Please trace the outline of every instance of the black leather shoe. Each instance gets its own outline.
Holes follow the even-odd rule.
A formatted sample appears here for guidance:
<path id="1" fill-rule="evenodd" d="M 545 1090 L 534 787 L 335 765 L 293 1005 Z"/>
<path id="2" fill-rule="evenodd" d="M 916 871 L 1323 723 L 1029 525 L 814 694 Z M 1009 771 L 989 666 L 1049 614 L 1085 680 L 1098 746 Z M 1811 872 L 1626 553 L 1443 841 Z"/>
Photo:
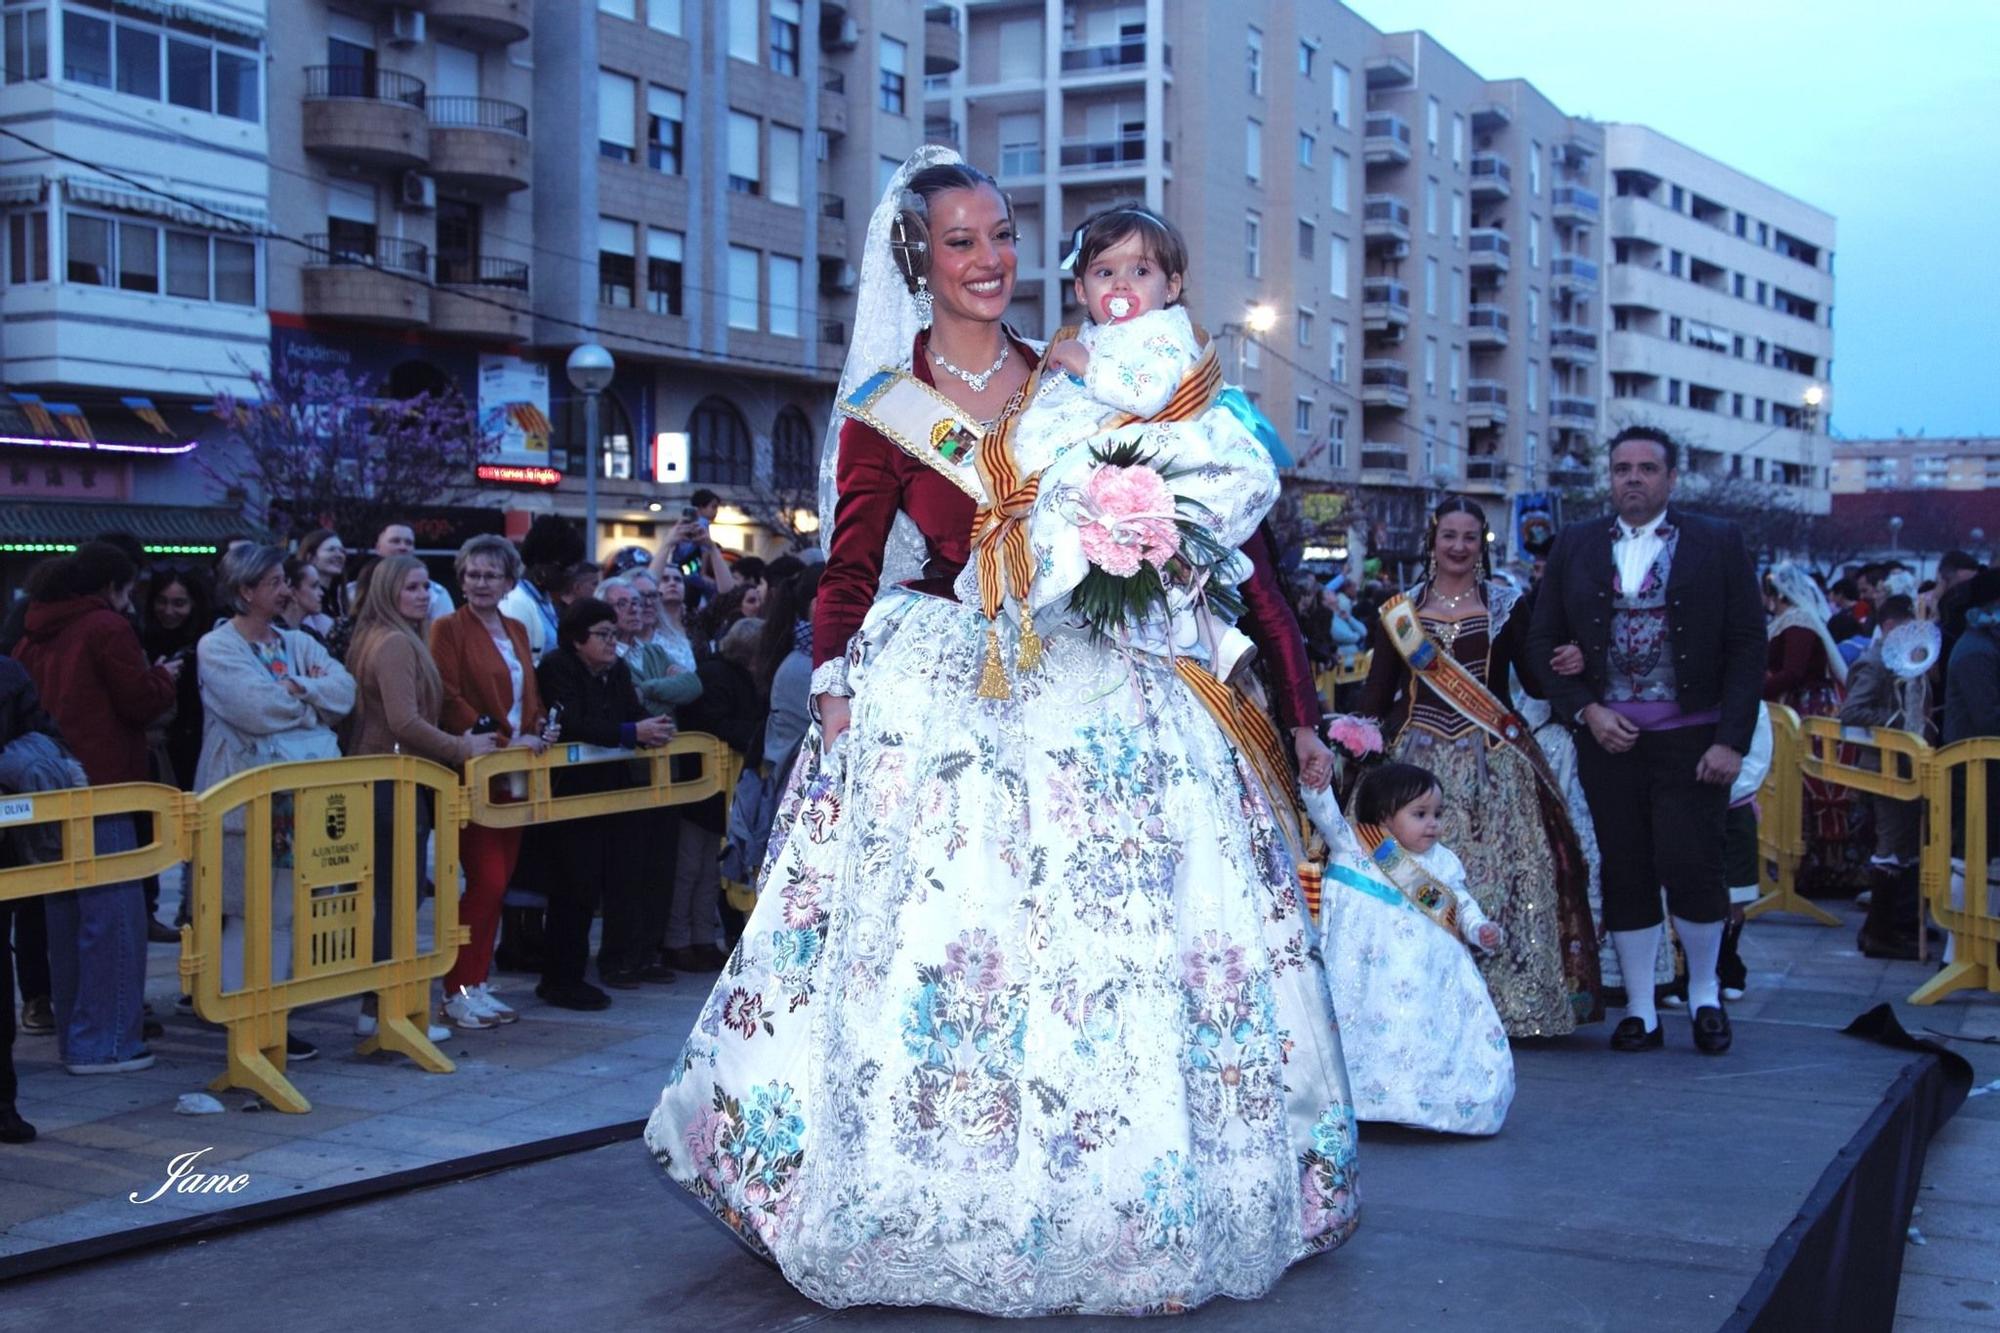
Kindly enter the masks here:
<path id="1" fill-rule="evenodd" d="M 36 1136 L 36 1129 L 21 1117 L 13 1104 L 0 1102 L 0 1143 L 21 1144 L 32 1142 Z"/>
<path id="2" fill-rule="evenodd" d="M 1643 1021 L 1635 1017 L 1627 1017 L 1619 1022 L 1611 1036 L 1609 1044 L 1612 1050 L 1623 1052 L 1635 1052 L 1661 1048 L 1664 1043 L 1663 1025 L 1656 1020 L 1655 1026 L 1650 1032 L 1645 1029 Z"/>
<path id="3" fill-rule="evenodd" d="M 535 994 L 552 1006 L 581 1011 L 598 1011 L 610 1007 L 610 997 L 603 991 L 585 982 L 577 981 L 564 983 L 542 983 L 536 987 Z"/>
<path id="4" fill-rule="evenodd" d="M 1724 1054 L 1731 1048 L 1733 1037 L 1731 1026 L 1725 1011 L 1717 1006 L 1706 1006 L 1697 1010 L 1693 1019 L 1694 1040 L 1698 1050 L 1708 1054 Z"/>

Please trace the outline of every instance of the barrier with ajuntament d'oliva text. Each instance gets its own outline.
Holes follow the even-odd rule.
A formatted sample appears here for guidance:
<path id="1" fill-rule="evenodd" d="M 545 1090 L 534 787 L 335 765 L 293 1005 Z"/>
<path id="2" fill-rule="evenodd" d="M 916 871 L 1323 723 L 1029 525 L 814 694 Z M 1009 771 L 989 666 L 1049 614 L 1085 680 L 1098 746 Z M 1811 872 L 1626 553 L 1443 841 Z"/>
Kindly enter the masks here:
<path id="1" fill-rule="evenodd" d="M 662 746 L 632 752 L 561 743 L 539 756 L 514 746 L 474 759 L 462 773 L 409 755 L 368 756 L 272 765 L 242 772 L 197 795 L 158 784 L 120 784 L 0 798 L 0 829 L 13 832 L 42 824 L 60 836 L 60 855 L 0 871 L 0 901 L 138 880 L 187 862 L 192 890 L 192 923 L 182 929 L 181 979 L 200 1016 L 227 1029 L 227 1066 L 209 1087 L 250 1089 L 280 1110 L 305 1113 L 311 1106 L 285 1075 L 288 1016 L 295 1008 L 368 995 L 377 1001 L 377 1028 L 358 1052 L 398 1051 L 432 1072 L 450 1072 L 455 1066 L 427 1037 L 431 984 L 447 972 L 467 933 L 457 920 L 461 825 L 525 826 L 731 797 L 739 760 L 714 736 L 690 732 Z M 553 776 L 566 768 L 621 763 L 633 769 L 634 784 L 603 792 L 557 796 Z M 144 820 L 151 832 L 134 850 L 96 854 L 98 820 Z M 436 894 L 428 945 L 419 928 L 426 807 L 436 834 L 429 866 L 435 883 L 455 890 Z M 289 951 L 274 956 L 273 945 L 289 938 Z"/>

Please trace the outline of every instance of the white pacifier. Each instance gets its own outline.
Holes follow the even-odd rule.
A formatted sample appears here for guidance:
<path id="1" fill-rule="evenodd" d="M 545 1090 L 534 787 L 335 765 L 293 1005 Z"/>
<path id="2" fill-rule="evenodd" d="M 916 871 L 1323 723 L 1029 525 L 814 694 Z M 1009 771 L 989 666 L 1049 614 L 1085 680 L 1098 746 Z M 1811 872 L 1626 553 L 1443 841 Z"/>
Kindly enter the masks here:
<path id="1" fill-rule="evenodd" d="M 1106 303 L 1106 311 L 1113 320 L 1123 320 L 1133 308 L 1134 302 L 1125 296 L 1114 296 L 1109 298 Z"/>

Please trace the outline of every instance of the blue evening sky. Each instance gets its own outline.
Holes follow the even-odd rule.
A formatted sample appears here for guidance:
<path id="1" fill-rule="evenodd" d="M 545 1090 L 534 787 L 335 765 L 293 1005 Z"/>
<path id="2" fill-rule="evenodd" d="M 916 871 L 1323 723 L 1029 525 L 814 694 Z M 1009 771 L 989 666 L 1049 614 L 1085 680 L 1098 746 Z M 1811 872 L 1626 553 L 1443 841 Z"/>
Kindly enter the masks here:
<path id="1" fill-rule="evenodd" d="M 2000 42 L 2000 4 L 1992 0 L 1908 0 L 1889 6 L 1858 0 L 1615 0 L 1347 0 L 1351 7 L 1384 31 L 1423 29 L 1486 78 L 1525 77 L 1571 114 L 1646 124 L 1834 215 L 1837 220 L 1833 431 L 1846 437 L 2000 434 Z"/>

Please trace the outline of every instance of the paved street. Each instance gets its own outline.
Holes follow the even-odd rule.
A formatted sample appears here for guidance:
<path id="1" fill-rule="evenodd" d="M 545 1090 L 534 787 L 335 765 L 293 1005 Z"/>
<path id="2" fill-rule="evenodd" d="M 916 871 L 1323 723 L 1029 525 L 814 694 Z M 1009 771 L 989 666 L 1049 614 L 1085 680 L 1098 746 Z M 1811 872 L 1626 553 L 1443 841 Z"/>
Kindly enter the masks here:
<path id="1" fill-rule="evenodd" d="M 174 1014 L 174 948 L 155 946 L 148 1002 L 168 1026 L 153 1070 L 118 1078 L 76 1079 L 55 1066 L 51 1038 L 20 1038 L 16 1050 L 23 1076 L 22 1112 L 43 1131 L 37 1144 L 0 1152 L 0 1256 L 159 1221 L 192 1210 L 274 1198 L 645 1116 L 706 988 L 700 980 L 615 994 L 613 1008 L 596 1015 L 550 1010 L 532 997 L 532 977 L 502 976 L 502 988 L 524 1018 L 509 1028 L 459 1035 L 444 1047 L 460 1067 L 454 1075 L 427 1075 L 396 1059 L 352 1055 L 351 1004 L 301 1015 L 295 1029 L 321 1046 L 322 1056 L 293 1070 L 315 1110 L 301 1117 L 254 1109 L 246 1093 L 222 1093 L 227 1114 L 191 1118 L 174 1114 L 176 1096 L 201 1089 L 220 1067 L 220 1036 L 191 1018 Z M 1769 917 L 1746 930 L 1743 949 L 1752 969 L 1751 993 L 1732 1009 L 1738 1017 L 1837 1028 L 1877 1001 L 1891 1000 L 1912 1032 L 1946 1034 L 1976 1068 L 1976 1087 L 2000 1079 L 2000 1004 L 1978 995 L 1919 1010 L 1901 1002 L 1928 973 L 1924 966 L 1863 960 L 1852 949 L 1852 931 Z M 2000 1091 L 1971 1099 L 1933 1146 L 1916 1226 L 1925 1242 L 1908 1247 L 1899 1328 L 2000 1327 L 2000 1202 Z M 204 1147 L 203 1169 L 250 1175 L 250 1187 L 235 1196 L 169 1196 L 145 1206 L 126 1201 L 159 1185 L 170 1157 Z"/>

